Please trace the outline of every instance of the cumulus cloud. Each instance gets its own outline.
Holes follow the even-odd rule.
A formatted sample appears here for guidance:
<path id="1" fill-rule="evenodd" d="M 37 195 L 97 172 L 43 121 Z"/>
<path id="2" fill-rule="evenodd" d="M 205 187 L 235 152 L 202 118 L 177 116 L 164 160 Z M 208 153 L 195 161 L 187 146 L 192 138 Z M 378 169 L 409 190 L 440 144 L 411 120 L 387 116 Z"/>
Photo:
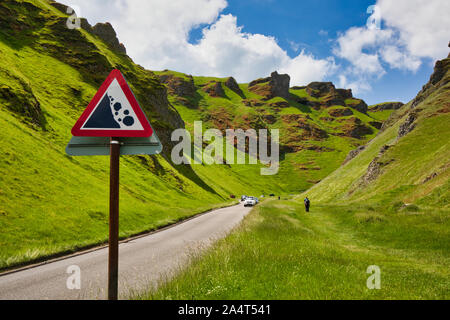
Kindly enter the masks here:
<path id="1" fill-rule="evenodd" d="M 382 55 L 383 60 L 389 64 L 391 68 L 398 69 L 404 69 L 414 71 L 418 69 L 421 64 L 421 60 L 417 57 L 413 55 L 408 54 L 400 50 L 398 46 L 392 45 L 386 45 L 380 49 L 381 57 Z"/>
<path id="2" fill-rule="evenodd" d="M 218 76 L 237 75 L 240 81 L 248 82 L 262 76 L 267 75 L 276 70 L 290 74 L 292 84 L 303 84 L 322 79 L 334 70 L 334 63 L 329 59 L 317 59 L 303 51 L 294 58 L 290 58 L 285 51 L 277 43 L 275 38 L 259 34 L 243 33 L 242 27 L 238 27 L 236 17 L 229 15 L 222 15 L 212 26 L 203 30 L 203 37 L 198 44 L 189 47 L 194 65 L 190 67 L 198 74 L 209 74 L 213 73 Z"/>
<path id="3" fill-rule="evenodd" d="M 386 30 L 370 29 L 363 27 L 353 27 L 340 36 L 337 41 L 338 45 L 333 51 L 337 56 L 346 59 L 351 62 L 356 69 L 361 72 L 376 74 L 384 73 L 384 70 L 380 62 L 378 53 L 376 51 L 370 54 L 364 52 L 364 50 L 376 47 L 391 37 L 391 30 Z"/>
<path id="4" fill-rule="evenodd" d="M 304 50 L 300 51 L 299 42 L 290 42 L 292 49 L 299 53 L 294 57 L 290 57 L 285 50 L 280 47 L 275 38 L 266 35 L 247 33 L 235 16 L 221 14 L 228 4 L 226 0 L 109 0 L 106 6 L 105 1 L 95 0 L 60 0 L 69 5 L 74 5 L 82 9 L 82 14 L 92 23 L 108 21 L 112 23 L 121 42 L 125 44 L 128 54 L 138 63 L 152 70 L 170 69 L 192 74 L 224 77 L 232 75 L 240 82 L 247 82 L 266 75 L 275 70 L 291 75 L 293 85 L 303 85 L 313 81 L 318 81 L 338 75 L 339 86 L 352 88 L 356 93 L 370 90 L 372 82 L 381 78 L 391 68 L 415 73 L 424 62 L 429 63 L 446 56 L 450 30 L 450 0 L 377 0 L 376 6 L 367 11 L 371 14 L 368 26 L 355 26 L 339 34 L 332 51 L 335 57 L 318 58 Z M 199 27 L 202 31 L 200 39 L 194 43 L 189 41 L 191 32 Z M 318 34 L 322 37 L 328 36 L 328 31 L 321 30 Z M 342 68 L 342 62 L 348 66 Z"/>
<path id="5" fill-rule="evenodd" d="M 399 43 L 406 46 L 408 53 L 416 57 L 429 58 L 434 60 L 441 59 L 448 55 L 448 44 L 450 32 L 450 1 L 446 0 L 398 0 L 394 1 L 388 0 L 378 0 L 377 4 L 381 11 L 381 16 L 386 27 L 398 31 L 399 37 Z"/>
<path id="6" fill-rule="evenodd" d="M 192 74 L 224 77 L 232 75 L 240 82 L 247 82 L 269 74 L 276 70 L 291 74 L 293 86 L 323 79 L 335 70 L 334 59 L 318 59 L 303 51 L 293 58 L 289 57 L 286 51 L 281 48 L 274 37 L 243 32 L 243 27 L 238 25 L 236 16 L 220 14 L 227 5 L 226 0 L 170 0 L 112 0 L 106 7 L 103 0 L 67 0 L 66 4 L 80 6 L 82 13 L 92 23 L 107 21 L 111 22 L 115 29 L 121 42 L 125 44 L 128 54 L 137 62 L 152 70 L 170 69 Z M 189 35 L 192 29 L 202 28 L 202 37 L 195 43 L 189 43 Z"/>
<path id="7" fill-rule="evenodd" d="M 328 76 L 333 75 L 337 71 L 338 67 L 335 63 L 335 60 L 331 57 L 324 59 L 315 59 L 312 55 L 306 54 L 303 50 L 298 56 L 293 59 L 287 58 L 283 65 L 279 71 L 283 73 L 288 73 L 291 77 L 291 82 L 296 85 L 308 84 L 313 81 L 319 81 L 323 79 Z"/>
<path id="8" fill-rule="evenodd" d="M 374 79 L 378 79 L 384 75 L 387 67 L 394 69 L 416 72 L 424 61 L 433 61 L 445 57 L 449 51 L 447 47 L 450 31 L 450 2 L 446 0 L 436 0 L 432 1 L 422 0 L 378 0 L 368 20 L 367 26 L 353 27 L 340 34 L 336 41 L 336 46 L 333 51 L 335 55 L 348 61 L 350 65 L 344 72 L 340 82 L 352 86 L 355 92 L 362 91 L 370 89 L 370 82 Z"/>

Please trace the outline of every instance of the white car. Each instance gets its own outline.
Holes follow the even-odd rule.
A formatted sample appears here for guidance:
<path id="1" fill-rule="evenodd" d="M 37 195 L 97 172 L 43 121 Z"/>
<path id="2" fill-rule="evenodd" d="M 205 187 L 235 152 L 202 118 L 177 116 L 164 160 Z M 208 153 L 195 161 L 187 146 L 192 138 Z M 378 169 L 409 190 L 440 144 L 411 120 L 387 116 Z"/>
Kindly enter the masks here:
<path id="1" fill-rule="evenodd" d="M 255 204 L 258 204 L 259 202 L 258 198 L 251 196 L 247 198 L 252 199 L 255 201 Z"/>
<path id="2" fill-rule="evenodd" d="M 256 201 L 255 200 L 251 198 L 247 198 L 244 202 L 244 207 L 253 206 L 257 205 L 256 204 Z"/>

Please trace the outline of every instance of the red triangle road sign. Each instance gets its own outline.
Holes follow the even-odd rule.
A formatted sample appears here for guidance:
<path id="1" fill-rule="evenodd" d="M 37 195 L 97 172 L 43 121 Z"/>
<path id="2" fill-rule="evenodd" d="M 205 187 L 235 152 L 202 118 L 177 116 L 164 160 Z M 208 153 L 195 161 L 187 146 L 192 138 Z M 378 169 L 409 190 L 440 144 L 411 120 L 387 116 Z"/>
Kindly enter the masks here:
<path id="1" fill-rule="evenodd" d="M 119 70 L 115 69 L 109 75 L 72 129 L 73 136 L 94 137 L 151 137 L 154 131 L 122 74 Z"/>

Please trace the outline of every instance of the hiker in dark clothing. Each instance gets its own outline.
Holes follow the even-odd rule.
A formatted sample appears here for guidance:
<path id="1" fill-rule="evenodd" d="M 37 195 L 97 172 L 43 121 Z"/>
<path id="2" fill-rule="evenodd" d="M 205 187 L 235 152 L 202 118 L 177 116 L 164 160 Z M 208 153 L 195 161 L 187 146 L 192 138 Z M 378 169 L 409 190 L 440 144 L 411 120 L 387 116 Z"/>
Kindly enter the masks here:
<path id="1" fill-rule="evenodd" d="M 305 206 L 306 212 L 309 212 L 310 205 L 310 201 L 308 197 L 307 196 L 304 200 L 304 204 Z"/>

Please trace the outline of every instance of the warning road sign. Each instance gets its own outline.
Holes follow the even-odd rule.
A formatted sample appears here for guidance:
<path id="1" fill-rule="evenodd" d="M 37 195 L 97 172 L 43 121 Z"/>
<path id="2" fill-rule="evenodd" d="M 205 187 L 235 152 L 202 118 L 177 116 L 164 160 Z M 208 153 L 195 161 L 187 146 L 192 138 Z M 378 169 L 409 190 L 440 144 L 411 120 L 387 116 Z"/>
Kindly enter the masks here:
<path id="1" fill-rule="evenodd" d="M 72 138 L 66 148 L 66 154 L 73 156 L 93 156 L 110 155 L 110 138 L 106 137 L 72 137 Z M 120 155 L 152 155 L 161 153 L 163 148 L 161 143 L 155 132 L 151 137 L 139 138 L 119 138 L 120 146 Z"/>
<path id="2" fill-rule="evenodd" d="M 98 91 L 71 131 L 73 136 L 88 137 L 149 137 L 154 133 L 147 119 L 125 79 L 119 70 L 113 70 Z"/>
<path id="3" fill-rule="evenodd" d="M 119 70 L 113 70 L 103 84 L 71 131 L 73 136 L 66 148 L 67 155 L 110 155 L 110 208 L 109 231 L 108 280 L 108 300 L 118 300 L 119 233 L 119 179 L 120 155 L 149 154 L 159 154 L 162 150 L 161 143 L 156 135 L 123 76 Z"/>

